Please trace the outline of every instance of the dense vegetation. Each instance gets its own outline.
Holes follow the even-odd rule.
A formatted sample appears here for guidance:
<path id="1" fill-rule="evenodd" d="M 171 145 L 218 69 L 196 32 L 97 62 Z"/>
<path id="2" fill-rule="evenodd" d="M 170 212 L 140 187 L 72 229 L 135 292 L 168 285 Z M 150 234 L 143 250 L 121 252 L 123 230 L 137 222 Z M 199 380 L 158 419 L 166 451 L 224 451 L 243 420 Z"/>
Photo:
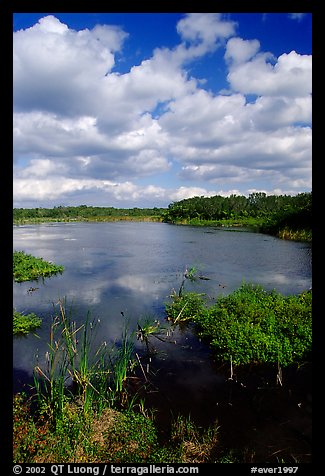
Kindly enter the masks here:
<path id="1" fill-rule="evenodd" d="M 163 462 L 203 462 L 210 461 L 217 441 L 217 427 L 212 427 L 202 433 L 189 419 L 177 418 L 166 438 L 162 441 L 152 415 L 145 408 L 144 402 L 137 393 L 130 392 L 129 383 L 138 384 L 139 392 L 144 384 L 135 372 L 136 366 L 141 364 L 139 356 L 135 353 L 130 334 L 124 329 L 121 342 L 109 346 L 105 341 L 95 349 L 94 339 L 97 322 L 90 320 L 88 314 L 84 324 L 77 328 L 76 324 L 69 316 L 63 303 L 60 301 L 60 311 L 53 319 L 50 331 L 50 337 L 44 365 L 36 365 L 34 371 L 34 393 L 28 399 L 25 393 L 14 395 L 13 456 L 14 462 L 38 463 L 43 462 L 60 463 L 69 462 L 152 463 Z"/>
<path id="2" fill-rule="evenodd" d="M 257 227 L 260 231 L 276 235 L 282 238 L 311 240 L 312 217 L 312 193 L 302 193 L 295 196 L 281 195 L 268 195 L 262 192 L 249 194 L 249 197 L 233 195 L 229 197 L 216 196 L 210 197 L 197 197 L 186 199 L 170 204 L 164 216 L 164 221 L 174 223 L 200 224 L 205 225 L 209 224 L 222 225 L 235 225 Z"/>
<path id="3" fill-rule="evenodd" d="M 99 207 L 82 205 L 74 207 L 70 206 L 60 206 L 52 208 L 35 208 L 31 209 L 13 208 L 13 220 L 15 224 L 22 224 L 28 222 L 37 223 L 49 221 L 114 221 L 118 220 L 151 221 L 163 221 L 169 223 L 189 224 L 194 225 L 240 226 L 256 227 L 259 231 L 276 235 L 281 238 L 305 241 L 311 241 L 311 223 L 312 193 L 301 193 L 295 196 L 283 195 L 267 195 L 261 192 L 255 192 L 248 196 L 232 195 L 228 198 L 217 195 L 212 197 L 195 197 L 171 203 L 167 208 L 137 208 L 122 209 L 111 207 Z"/>
<path id="4" fill-rule="evenodd" d="M 35 257 L 22 251 L 13 251 L 13 278 L 15 282 L 31 281 L 50 276 L 54 274 L 61 273 L 63 272 L 64 268 L 63 266 L 56 265 L 45 260 L 43 258 Z"/>
<path id="5" fill-rule="evenodd" d="M 311 201 L 312 197 L 311 193 L 302 193 L 295 196 L 281 195 L 267 195 L 261 192 L 249 194 L 249 197 L 234 195 L 227 197 L 218 196 L 206 197 L 195 197 L 183 200 L 170 204 L 166 213 L 166 219 L 172 221 L 176 221 L 180 219 L 189 219 L 215 220 L 245 218 L 249 217 L 256 218 L 268 218 L 276 216 L 279 220 L 281 213 L 284 218 L 289 215 L 305 210 L 311 213 Z M 306 215 L 305 219 L 308 220 L 310 216 Z"/>
<path id="6" fill-rule="evenodd" d="M 139 321 L 138 330 L 135 334 L 128 331 L 127 323 L 120 342 L 109 345 L 105 342 L 94 348 L 94 338 L 99 321 L 91 320 L 88 313 L 83 325 L 77 326 L 66 309 L 64 303 L 59 302 L 60 310 L 53 318 L 49 333 L 50 337 L 44 363 L 37 364 L 34 369 L 34 392 L 28 398 L 26 394 L 14 395 L 13 417 L 13 463 L 109 462 L 114 463 L 212 463 L 254 462 L 254 448 L 225 448 L 220 441 L 220 434 L 217 422 L 206 428 L 197 427 L 189 417 L 177 416 L 163 432 L 156 423 L 154 410 L 147 409 L 145 402 L 146 392 L 152 389 L 133 342 L 135 335 L 148 345 L 148 338 L 157 332 L 157 324 Z M 239 289 L 209 306 L 201 294 L 185 292 L 183 288 L 165 307 L 172 326 L 186 322 L 195 323 L 198 334 L 210 342 L 216 356 L 234 366 L 244 366 L 249 363 L 274 365 L 281 389 L 281 368 L 293 363 L 297 366 L 310 358 L 311 346 L 311 290 L 295 296 L 284 296 L 275 292 L 266 292 L 259 285 L 244 284 Z M 281 448 L 281 462 L 300 462 L 290 449 L 286 456 Z M 279 462 L 275 450 L 265 462 Z M 193 279 L 194 271 L 188 277 Z"/>
<path id="7" fill-rule="evenodd" d="M 26 335 L 40 326 L 42 321 L 35 313 L 31 313 L 26 315 L 14 310 L 13 313 L 13 335 L 17 336 L 18 335 Z"/>
<path id="8" fill-rule="evenodd" d="M 202 295 L 195 293 L 187 293 L 175 294 L 171 303 L 166 306 L 167 313 L 170 319 L 175 322 L 188 321 L 194 322 L 197 326 L 198 334 L 208 340 L 218 360 L 229 362 L 236 364 L 264 363 L 279 364 L 283 366 L 300 363 L 309 359 L 311 355 L 312 333 L 312 291 L 307 291 L 298 295 L 284 296 L 274 291 L 268 292 L 258 285 L 244 284 L 237 290 L 227 296 L 219 297 L 214 305 L 208 306 Z"/>
<path id="9" fill-rule="evenodd" d="M 74 220 L 89 221 L 98 221 L 130 219 L 134 220 L 141 219 L 146 219 L 155 221 L 159 221 L 162 217 L 163 213 L 166 209 L 156 208 L 140 208 L 120 209 L 112 207 L 101 207 L 81 205 L 79 206 L 60 206 L 52 208 L 31 208 L 33 209 L 17 208 L 13 208 L 13 219 L 14 223 L 18 224 L 26 222 L 59 221 L 70 221 Z"/>
<path id="10" fill-rule="evenodd" d="M 36 281 L 40 278 L 48 277 L 54 274 L 62 273 L 65 267 L 56 265 L 45 260 L 42 258 L 32 256 L 34 255 L 27 254 L 23 251 L 13 251 L 13 277 L 14 281 L 20 283 L 26 281 Z M 13 335 L 26 335 L 41 325 L 41 319 L 32 313 L 26 315 L 15 310 L 13 310 Z M 32 292 L 38 289 L 31 287 L 28 292 Z"/>

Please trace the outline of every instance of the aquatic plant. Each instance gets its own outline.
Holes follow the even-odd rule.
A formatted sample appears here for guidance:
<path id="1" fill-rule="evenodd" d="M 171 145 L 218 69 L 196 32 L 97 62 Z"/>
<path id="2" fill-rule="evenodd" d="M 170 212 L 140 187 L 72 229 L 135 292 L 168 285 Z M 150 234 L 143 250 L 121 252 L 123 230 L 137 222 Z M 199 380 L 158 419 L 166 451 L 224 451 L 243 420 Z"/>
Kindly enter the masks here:
<path id="1" fill-rule="evenodd" d="M 124 399 L 128 391 L 127 381 L 134 364 L 131 335 L 125 326 L 121 342 L 115 343 L 110 348 L 104 343 L 94 349 L 94 335 L 99 321 L 91 320 L 89 312 L 84 323 L 78 327 L 67 311 L 64 302 L 59 302 L 59 311 L 53 319 L 50 331 L 49 349 L 46 355 L 44 366 L 35 366 L 35 387 L 38 393 L 37 413 L 32 415 L 29 402 L 21 395 L 14 396 L 13 459 L 15 463 L 111 462 L 116 463 L 195 463 L 254 462 L 253 450 L 247 454 L 220 447 L 218 422 L 206 428 L 198 427 L 189 417 L 179 416 L 172 422 L 170 431 L 164 430 L 164 440 L 160 439 L 160 434 L 152 413 L 150 418 L 143 399 L 138 404 L 134 395 L 127 405 Z M 287 297 L 267 292 L 258 287 L 248 285 L 224 303 L 225 320 L 236 320 L 236 311 L 245 309 L 246 299 L 257 305 L 251 306 L 257 311 L 268 302 L 268 312 L 272 309 L 272 301 L 277 304 L 282 318 L 292 324 L 291 314 L 296 316 L 296 320 L 304 319 L 304 307 L 309 308 L 311 301 L 311 293 L 301 293 L 298 300 L 288 296 L 290 304 L 287 310 L 281 309 Z M 180 298 L 174 293 L 175 309 L 171 303 L 171 310 L 178 316 L 177 305 L 184 307 L 183 302 L 190 298 L 185 310 L 190 310 L 192 315 L 208 321 L 206 313 L 211 309 L 206 304 L 204 296 L 193 293 L 185 294 Z M 147 321 L 147 336 L 154 335 L 156 328 Z M 284 454 L 282 463 L 287 461 L 288 456 Z M 146 321 L 140 321 L 145 329 Z M 211 339 L 211 334 L 205 336 Z M 117 365 L 120 357 L 121 363 Z"/>
<path id="2" fill-rule="evenodd" d="M 183 274 L 183 278 L 178 292 L 178 296 L 181 297 L 184 291 L 185 284 L 186 280 L 190 280 L 188 281 L 193 282 L 200 280 L 209 280 L 210 278 L 201 274 L 195 266 L 191 266 L 193 267 L 187 268 L 187 266 Z"/>
<path id="3" fill-rule="evenodd" d="M 175 324 L 191 321 L 195 321 L 196 317 L 199 312 L 203 312 L 204 308 L 204 302 L 203 297 L 206 293 L 187 292 L 180 296 L 175 293 L 170 294 L 171 301 L 165 303 L 165 308 L 167 316 L 167 320 L 171 321 Z"/>
<path id="4" fill-rule="evenodd" d="M 41 277 L 47 277 L 58 273 L 62 273 L 65 267 L 56 265 L 39 257 L 35 257 L 31 254 L 27 254 L 23 251 L 13 251 L 13 278 L 15 282 L 19 282 L 37 280 Z"/>
<path id="5" fill-rule="evenodd" d="M 134 345 L 130 338 L 127 328 L 124 328 L 122 335 L 122 340 L 120 345 L 116 345 L 109 357 L 111 365 L 111 372 L 113 387 L 116 393 L 119 394 L 124 391 L 124 385 L 127 378 L 128 372 L 129 369 L 134 367 L 135 363 L 134 359 L 133 359 Z"/>
<path id="6" fill-rule="evenodd" d="M 61 420 L 67 402 L 76 397 L 86 415 L 95 409 L 99 411 L 105 406 L 115 401 L 122 392 L 124 383 L 127 377 L 127 373 L 131 365 L 133 348 L 126 330 L 124 331 L 121 346 L 113 345 L 110 349 L 105 341 L 95 349 L 94 346 L 95 331 L 98 321 L 90 320 L 89 312 L 84 323 L 78 327 L 66 310 L 65 304 L 59 300 L 59 313 L 53 319 L 50 330 L 50 339 L 45 357 L 45 366 L 36 365 L 34 371 L 34 383 L 38 401 L 38 406 L 49 415 L 54 424 Z"/>
<path id="7" fill-rule="evenodd" d="M 311 291 L 304 292 L 298 295 L 284 296 L 274 291 L 268 292 L 258 285 L 248 284 L 243 284 L 240 288 L 227 296 L 219 297 L 214 305 L 208 306 L 201 295 L 194 293 L 185 293 L 180 297 L 176 295 L 172 296 L 172 302 L 166 305 L 167 318 L 175 322 L 182 320 L 189 320 L 196 324 L 198 335 L 207 339 L 218 358 L 235 364 L 260 363 L 273 363 L 284 366 L 301 362 L 310 357 L 312 341 L 312 295 Z"/>
<path id="8" fill-rule="evenodd" d="M 14 310 L 13 313 L 13 335 L 15 336 L 22 335 L 26 335 L 31 332 L 38 328 L 42 324 L 42 319 L 38 317 L 35 313 L 24 314 Z"/>
<path id="9" fill-rule="evenodd" d="M 150 316 L 144 316 L 138 321 L 137 326 L 136 336 L 138 340 L 145 343 L 148 355 L 155 352 L 154 348 L 150 341 L 150 338 L 153 337 L 163 342 L 166 342 L 168 337 L 171 335 L 171 329 L 165 326 L 162 326 L 159 320 L 154 318 Z M 164 333 L 164 337 L 162 336 Z"/>
<path id="10" fill-rule="evenodd" d="M 278 233 L 277 231 L 277 236 L 282 239 L 289 240 L 305 242 L 311 242 L 312 240 L 312 230 L 310 229 L 302 229 L 294 230 L 287 226 L 283 228 L 279 229 Z"/>

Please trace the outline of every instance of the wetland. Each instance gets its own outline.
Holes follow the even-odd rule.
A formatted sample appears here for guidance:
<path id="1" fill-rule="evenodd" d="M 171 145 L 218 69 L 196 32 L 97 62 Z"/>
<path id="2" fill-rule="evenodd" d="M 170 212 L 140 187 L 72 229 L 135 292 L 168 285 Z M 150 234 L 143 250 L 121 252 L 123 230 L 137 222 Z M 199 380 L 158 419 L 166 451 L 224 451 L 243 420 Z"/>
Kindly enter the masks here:
<path id="1" fill-rule="evenodd" d="M 14 338 L 13 351 L 14 393 L 26 391 L 34 384 L 33 372 L 36 364 L 43 368 L 48 347 L 49 333 L 57 305 L 64 300 L 78 326 L 83 325 L 88 315 L 98 323 L 96 332 L 97 346 L 103 341 L 112 344 L 120 343 L 125 327 L 136 337 L 133 344 L 142 366 L 138 371 L 138 381 L 143 373 L 147 381 L 146 392 L 141 393 L 141 402 L 153 411 L 161 439 L 170 440 L 172 424 L 180 418 L 190 419 L 199 428 L 207 428 L 211 425 L 217 425 L 219 455 L 217 461 L 224 462 L 231 461 L 309 462 L 311 458 L 311 363 L 307 361 L 281 368 L 274 362 L 261 367 L 252 362 L 246 365 L 231 365 L 216 358 L 207 340 L 197 334 L 192 321 L 171 327 L 166 318 L 166 303 L 171 303 L 173 295 L 178 294 L 183 283 L 183 291 L 204 294 L 212 302 L 229 295 L 246 283 L 256 283 L 269 293 L 273 290 L 287 296 L 303 293 L 311 288 L 311 244 L 282 240 L 270 235 L 253 232 L 242 228 L 179 226 L 161 223 L 117 221 L 104 223 L 76 222 L 14 226 L 14 248 L 64 267 L 64 272 L 37 281 L 35 285 L 30 282 L 13 283 L 14 307 L 18 312 L 33 313 L 42 319 L 42 325 L 35 331 L 22 338 Z M 183 279 L 189 275 L 189 270 L 195 270 L 200 279 Z M 135 392 L 140 392 L 135 382 Z"/>

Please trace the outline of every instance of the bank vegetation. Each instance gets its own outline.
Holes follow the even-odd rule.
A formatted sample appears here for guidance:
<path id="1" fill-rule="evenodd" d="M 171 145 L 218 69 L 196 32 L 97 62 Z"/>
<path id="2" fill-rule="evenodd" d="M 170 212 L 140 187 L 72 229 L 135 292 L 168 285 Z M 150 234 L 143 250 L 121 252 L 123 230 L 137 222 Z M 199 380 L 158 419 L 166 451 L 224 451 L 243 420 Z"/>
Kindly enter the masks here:
<path id="1" fill-rule="evenodd" d="M 246 448 L 224 447 L 218 420 L 206 427 L 200 427 L 187 415 L 175 415 L 167 426 L 159 424 L 155 418 L 159 409 L 147 407 L 146 394 L 153 390 L 145 363 L 149 346 L 149 339 L 159 333 L 157 322 L 138 321 L 138 332 L 131 332 L 126 324 L 120 340 L 113 343 L 99 342 L 95 339 L 98 322 L 85 315 L 84 323 L 77 325 L 62 299 L 52 318 L 49 332 L 48 349 L 44 357 L 39 356 L 34 368 L 34 384 L 29 393 L 16 393 L 13 402 L 13 463 L 204 463 L 280 463 L 293 464 L 310 461 L 310 455 L 297 455 L 294 448 L 284 448 L 280 439 L 277 447 L 256 456 L 256 449 L 248 444 Z M 237 386 L 245 395 L 245 386 L 235 380 L 238 370 L 249 366 L 262 367 L 266 364 L 274 371 L 269 391 L 288 391 L 282 369 L 294 366 L 298 369 L 311 360 L 311 290 L 295 296 L 284 296 L 275 292 L 266 292 L 259 285 L 243 284 L 240 288 L 227 296 L 220 296 L 212 306 L 202 294 L 183 292 L 172 295 L 166 306 L 166 326 L 160 326 L 161 337 L 169 335 L 173 326 L 195 325 L 195 332 L 210 345 L 215 359 L 225 363 L 229 370 L 229 383 Z M 142 355 L 134 346 L 135 337 L 144 343 Z M 256 386 L 254 393 L 259 392 Z"/>
<path id="2" fill-rule="evenodd" d="M 32 223 L 82 221 L 104 222 L 109 221 L 147 221 L 204 226 L 239 226 L 274 235 L 280 238 L 302 241 L 312 241 L 312 193 L 301 193 L 295 196 L 285 195 L 267 195 L 262 192 L 254 192 L 248 196 L 234 195 L 227 197 L 217 195 L 210 197 L 195 197 L 174 202 L 166 208 L 140 208 L 136 207 L 123 209 L 112 207 L 99 207 L 83 205 L 77 206 L 60 206 L 52 208 L 44 208 L 40 207 L 28 209 L 18 208 L 13 208 L 13 222 L 17 225 Z"/>

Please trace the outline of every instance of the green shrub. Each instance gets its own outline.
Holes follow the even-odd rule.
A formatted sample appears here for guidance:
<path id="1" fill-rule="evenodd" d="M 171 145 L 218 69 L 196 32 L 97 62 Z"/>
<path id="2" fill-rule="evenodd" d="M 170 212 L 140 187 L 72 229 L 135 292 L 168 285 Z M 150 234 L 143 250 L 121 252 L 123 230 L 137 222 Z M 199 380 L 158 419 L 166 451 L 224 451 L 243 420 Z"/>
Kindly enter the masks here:
<path id="1" fill-rule="evenodd" d="M 45 277 L 50 276 L 57 273 L 62 273 L 65 267 L 56 265 L 47 261 L 42 258 L 35 257 L 22 251 L 13 251 L 13 278 L 15 282 L 21 282 L 25 281 L 36 280 L 41 277 Z"/>
<path id="2" fill-rule="evenodd" d="M 32 313 L 25 315 L 16 311 L 13 311 L 13 335 L 26 335 L 37 328 L 41 325 L 42 319 L 38 317 L 35 313 Z"/>
<path id="3" fill-rule="evenodd" d="M 198 313 L 204 313 L 205 310 L 204 305 L 203 294 L 202 294 L 188 292 L 181 295 L 172 295 L 172 303 L 166 303 L 165 307 L 167 314 L 168 319 L 174 322 L 174 323 L 188 321 L 196 321 Z"/>
<path id="4" fill-rule="evenodd" d="M 312 338 L 312 291 L 304 292 L 298 295 L 285 296 L 275 291 L 267 292 L 260 285 L 243 284 L 240 288 L 227 296 L 218 298 L 215 304 L 208 307 L 200 295 L 193 293 L 186 293 L 181 297 L 174 297 L 173 303 L 166 305 L 167 316 L 175 322 L 181 313 L 183 320 L 190 320 L 196 324 L 198 334 L 207 339 L 220 360 L 228 361 L 232 358 L 233 364 L 264 363 L 279 363 L 284 366 L 300 362 L 310 357 Z"/>

